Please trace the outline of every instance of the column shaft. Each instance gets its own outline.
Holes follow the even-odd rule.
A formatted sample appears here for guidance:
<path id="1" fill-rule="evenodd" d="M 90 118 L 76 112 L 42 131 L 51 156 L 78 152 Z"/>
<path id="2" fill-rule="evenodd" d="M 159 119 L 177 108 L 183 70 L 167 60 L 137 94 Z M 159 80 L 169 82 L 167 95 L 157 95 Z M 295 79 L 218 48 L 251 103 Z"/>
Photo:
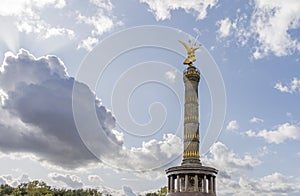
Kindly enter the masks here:
<path id="1" fill-rule="evenodd" d="M 214 175 L 213 180 L 213 191 L 216 195 L 216 177 Z"/>
<path id="2" fill-rule="evenodd" d="M 188 175 L 186 173 L 185 178 L 185 192 L 189 191 L 188 190 Z"/>
<path id="3" fill-rule="evenodd" d="M 198 187 L 199 183 L 198 175 L 196 173 L 195 178 L 195 191 L 198 192 L 199 190 L 199 185 Z"/>
<path id="4" fill-rule="evenodd" d="M 170 176 L 168 176 L 168 192 L 170 192 Z"/>
<path id="5" fill-rule="evenodd" d="M 195 67 L 191 66 L 184 72 L 183 77 L 185 88 L 185 94 L 184 117 L 184 143 L 183 160 L 182 165 L 194 164 L 201 164 L 199 157 L 199 119 L 198 96 L 198 87 L 200 79 L 200 73 Z"/>
<path id="6" fill-rule="evenodd" d="M 170 177 L 170 192 L 174 192 L 174 179 L 172 174 Z"/>
<path id="7" fill-rule="evenodd" d="M 209 186 L 210 184 L 209 189 L 209 193 L 213 193 L 213 185 L 214 187 L 213 182 L 213 176 L 210 176 L 209 182 L 210 180 Z"/>
<path id="8" fill-rule="evenodd" d="M 204 175 L 203 182 L 202 192 L 207 192 L 206 189 L 206 175 Z"/>
<path id="9" fill-rule="evenodd" d="M 181 176 L 177 175 L 177 192 L 180 192 L 180 177 Z"/>

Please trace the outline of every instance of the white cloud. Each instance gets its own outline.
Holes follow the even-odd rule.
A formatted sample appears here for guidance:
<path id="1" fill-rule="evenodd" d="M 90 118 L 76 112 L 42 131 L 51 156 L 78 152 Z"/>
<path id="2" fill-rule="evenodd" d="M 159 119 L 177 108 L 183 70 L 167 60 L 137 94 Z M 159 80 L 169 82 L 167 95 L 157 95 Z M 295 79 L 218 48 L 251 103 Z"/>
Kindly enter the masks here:
<path id="1" fill-rule="evenodd" d="M 78 49 L 83 48 L 87 50 L 87 51 L 91 51 L 95 46 L 96 45 L 97 45 L 99 41 L 97 38 L 91 37 L 89 37 L 85 39 L 80 42 L 77 48 Z"/>
<path id="2" fill-rule="evenodd" d="M 20 50 L 17 55 L 7 54 L 4 60 L 0 74 L 0 87 L 7 95 L 4 106 L 0 108 L 0 132 L 1 136 L 0 141 L 0 150 L 4 153 L 12 153 L 16 152 L 21 153 L 33 154 L 41 161 L 50 163 L 54 165 L 66 168 L 75 168 L 98 163 L 97 158 L 86 148 L 78 134 L 73 117 L 72 102 L 72 98 L 73 84 L 77 82 L 67 74 L 65 66 L 59 58 L 55 56 L 46 56 L 37 58 L 25 50 Z M 80 90 L 86 92 L 82 94 L 75 92 L 82 100 L 87 100 L 90 95 L 95 102 L 96 111 L 101 127 L 94 128 L 100 131 L 99 137 L 95 137 L 95 142 L 99 150 L 99 154 L 111 156 L 114 151 L 116 156 L 122 149 L 123 143 L 112 129 L 115 127 L 115 120 L 111 113 L 96 99 L 93 92 L 85 85 L 81 83 Z"/>
<path id="3" fill-rule="evenodd" d="M 206 164 L 204 165 L 210 165 L 215 167 L 219 169 L 221 173 L 225 174 L 230 175 L 238 173 L 242 170 L 249 170 L 253 169 L 253 167 L 258 165 L 262 162 L 261 161 L 249 155 L 245 155 L 242 157 L 240 157 L 229 149 L 226 145 L 220 142 L 215 142 L 210 149 L 211 157 L 202 157 L 202 161 Z"/>
<path id="4" fill-rule="evenodd" d="M 284 142 L 287 140 L 299 140 L 300 138 L 300 127 L 295 125 L 292 125 L 288 123 L 283 124 L 279 125 L 278 125 L 275 130 L 263 130 L 256 132 L 250 130 L 246 132 L 246 135 L 250 137 L 259 137 L 263 138 L 269 143 L 274 143 L 279 144 Z"/>
<path id="5" fill-rule="evenodd" d="M 75 32 L 72 30 L 64 28 L 50 27 L 49 25 L 45 25 L 44 29 L 45 28 L 47 28 L 47 29 L 44 34 L 44 38 L 47 39 L 51 37 L 60 36 L 65 36 L 70 39 L 73 39 L 75 36 Z"/>
<path id="6" fill-rule="evenodd" d="M 103 186 L 102 184 L 100 188 L 101 189 L 99 189 L 103 196 L 104 195 L 110 195 L 127 196 L 135 196 L 136 194 L 132 191 L 131 187 L 127 186 L 123 186 L 122 189 L 120 189 L 118 190 Z"/>
<path id="7" fill-rule="evenodd" d="M 143 142 L 141 147 L 133 147 L 125 151 L 122 157 L 113 157 L 112 162 L 122 163 L 123 168 L 132 169 L 137 172 L 152 172 L 157 169 L 159 174 L 155 174 L 156 178 L 160 178 L 162 173 L 163 177 L 164 175 L 162 172 L 165 166 L 177 158 L 181 154 L 182 150 L 182 143 L 181 138 L 175 135 L 171 134 L 164 134 L 163 140 L 159 140 L 153 139 L 152 140 Z M 146 173 L 142 173 L 144 177 Z"/>
<path id="8" fill-rule="evenodd" d="M 257 181 L 252 182 L 252 184 L 257 184 L 257 188 L 258 188 L 257 192 L 261 192 L 265 194 L 266 195 L 287 195 L 288 193 L 299 192 L 299 186 L 295 185 L 297 184 L 297 180 L 292 182 L 291 179 L 293 178 L 290 176 L 286 176 L 280 173 L 276 172 L 275 173 L 263 177 Z"/>
<path id="9" fill-rule="evenodd" d="M 11 186 L 15 187 L 21 183 L 26 183 L 31 181 L 31 180 L 28 175 L 29 174 L 23 174 L 17 177 L 12 176 L 14 175 L 8 174 L 6 175 L 4 175 L 0 176 L 0 184 L 7 184 Z"/>
<path id="10" fill-rule="evenodd" d="M 261 58 L 271 53 L 275 54 L 277 56 L 285 56 L 290 54 L 299 48 L 299 41 L 291 36 L 288 31 L 290 30 L 299 28 L 300 12 L 300 2 L 296 0 L 278 1 L 274 1 L 254 0 L 255 6 L 254 11 L 251 18 L 251 28 L 253 33 L 259 44 L 259 45 L 256 51 L 257 54 L 255 58 Z"/>
<path id="11" fill-rule="evenodd" d="M 247 136 L 252 137 L 256 137 L 256 132 L 252 131 L 253 130 L 248 130 L 246 133 Z"/>
<path id="12" fill-rule="evenodd" d="M 100 176 L 96 175 L 88 175 L 88 180 L 91 182 L 103 182 L 103 180 Z"/>
<path id="13" fill-rule="evenodd" d="M 177 70 L 169 70 L 171 71 L 167 71 L 165 74 L 165 78 L 172 83 L 174 83 L 177 75 L 178 74 Z"/>
<path id="14" fill-rule="evenodd" d="M 33 33 L 37 34 L 43 39 L 47 39 L 51 37 L 60 36 L 64 36 L 70 39 L 73 39 L 75 36 L 75 32 L 72 30 L 64 28 L 58 27 L 53 27 L 44 21 L 42 20 L 32 20 L 26 19 L 28 20 L 21 20 L 17 23 L 17 27 L 20 32 L 23 32 L 27 34 Z"/>
<path id="15" fill-rule="evenodd" d="M 235 120 L 230 121 L 227 125 L 226 128 L 228 130 L 229 130 L 233 131 L 239 129 L 239 125 L 237 121 Z"/>
<path id="16" fill-rule="evenodd" d="M 281 92 L 290 92 L 289 87 L 287 86 L 283 86 L 282 83 L 275 83 L 277 84 L 273 87 L 276 89 L 280 91 Z"/>
<path id="17" fill-rule="evenodd" d="M 1 68 L 0 77 L 0 87 L 7 95 L 4 106 L 0 108 L 0 151 L 5 154 L 18 153 L 22 153 L 34 155 L 35 159 L 60 167 L 71 169 L 92 165 L 99 164 L 99 160 L 86 148 L 79 135 L 74 120 L 72 106 L 72 94 L 79 97 L 81 101 L 79 107 L 86 108 L 86 100 L 93 100 L 101 127 L 89 127 L 97 130 L 96 133 L 89 142 L 96 146 L 97 152 L 103 163 L 108 167 L 116 169 L 131 169 L 135 172 L 144 171 L 150 171 L 161 168 L 175 159 L 181 154 L 182 144 L 181 139 L 175 135 L 171 134 L 165 134 L 162 140 L 153 139 L 149 141 L 144 141 L 141 147 L 133 147 L 128 149 L 124 146 L 123 135 L 114 129 L 115 125 L 115 119 L 110 111 L 105 108 L 85 84 L 79 83 L 69 76 L 63 63 L 57 56 L 45 56 L 37 58 L 22 48 L 16 56 L 11 53 L 7 53 Z M 73 84 L 79 84 L 79 92 L 73 92 Z M 86 119 L 87 124 L 90 122 Z"/>
<path id="18" fill-rule="evenodd" d="M 34 0 L 5 0 L 1 2 L 0 13 L 0 25 L 6 30 L 0 32 L 0 38 L 7 46 L 11 50 L 15 52 L 19 49 L 19 38 L 21 33 L 26 35 L 26 38 L 32 39 L 33 46 L 38 45 L 42 42 L 54 48 L 60 47 L 68 43 L 77 41 L 78 49 L 83 48 L 89 51 L 98 42 L 99 36 L 111 30 L 115 27 L 123 25 L 123 22 L 121 21 L 114 15 L 113 10 L 114 6 L 110 0 L 92 0 L 88 1 L 83 4 L 78 2 L 72 2 L 68 3 L 64 0 L 46 0 L 42 1 Z M 53 48 L 48 50 L 53 52 Z M 80 4 L 79 8 L 76 4 Z"/>
<path id="19" fill-rule="evenodd" d="M 0 91 L 0 104 L 3 105 L 4 105 L 5 100 L 8 98 L 6 92 L 5 94 L 5 90 L 4 92 L 1 88 Z"/>
<path id="20" fill-rule="evenodd" d="M 218 27 L 219 25 L 219 30 L 216 32 L 218 33 L 220 38 L 228 37 L 232 32 L 231 33 L 232 28 L 232 24 L 229 18 L 224 18 L 226 19 L 223 19 L 217 22 Z"/>
<path id="21" fill-rule="evenodd" d="M 139 181 L 139 179 L 137 178 L 121 178 L 122 181 Z"/>
<path id="22" fill-rule="evenodd" d="M 270 153 L 270 151 L 267 146 L 264 146 L 258 149 L 259 154 L 257 155 L 259 156 L 264 156 Z M 274 153 L 276 152 L 271 152 Z"/>
<path id="23" fill-rule="evenodd" d="M 254 59 L 260 59 L 272 54 L 279 57 L 293 54 L 296 51 L 300 51 L 300 43 L 298 39 L 289 32 L 292 30 L 300 28 L 300 1 L 294 0 L 278 1 L 252 0 L 250 4 L 252 11 L 249 18 L 249 13 L 241 13 L 240 9 L 237 12 L 237 17 L 231 21 L 227 18 L 226 18 L 216 23 L 219 25 L 218 35 L 220 38 L 224 38 L 233 35 L 238 44 L 244 46 L 248 44 L 252 47 L 253 55 L 252 53 Z M 253 40 L 253 44 L 249 42 Z"/>
<path id="24" fill-rule="evenodd" d="M 136 195 L 132 190 L 131 188 L 127 186 L 123 186 L 123 191 L 125 195 L 126 196 L 136 196 Z"/>
<path id="25" fill-rule="evenodd" d="M 98 37 L 103 34 L 111 30 L 115 27 L 124 25 L 122 21 L 116 19 L 116 17 L 112 14 L 113 6 L 113 5 L 110 0 L 93 0 L 89 1 L 95 6 L 96 6 L 96 12 L 91 15 L 83 15 L 82 13 L 78 12 L 76 17 L 77 23 L 81 23 L 86 24 L 92 27 L 92 29 L 90 35 L 86 38 L 81 41 L 78 46 L 77 49 L 83 48 L 89 51 L 99 42 Z"/>
<path id="26" fill-rule="evenodd" d="M 65 184 L 69 187 L 75 189 L 83 188 L 84 184 L 80 178 L 81 177 L 79 177 L 75 175 L 63 174 L 55 173 L 51 173 L 47 175 L 49 176 L 48 177 L 54 181 L 59 182 L 61 182 Z"/>
<path id="27" fill-rule="evenodd" d="M 300 189 L 298 185 L 299 181 L 294 179 L 290 176 L 286 176 L 280 173 L 276 172 L 274 173 L 263 177 L 258 179 L 248 178 L 244 176 L 240 176 L 237 178 L 217 178 L 217 181 L 219 189 L 219 193 L 226 196 L 233 195 L 233 196 L 244 195 L 256 195 L 269 196 L 290 195 L 299 193 Z"/>
<path id="28" fill-rule="evenodd" d="M 300 192 L 299 179 L 295 179 L 295 177 L 290 176 L 286 176 L 278 172 L 276 172 L 270 175 L 263 176 L 260 178 L 254 178 L 246 177 L 246 172 L 253 169 L 257 166 L 261 164 L 260 160 L 247 154 L 242 157 L 232 151 L 224 144 L 220 142 L 217 142 L 211 147 L 209 155 L 202 157 L 202 161 L 204 165 L 216 167 L 219 170 L 217 180 L 218 195 L 230 196 L 249 195 L 275 196 L 280 195 L 287 195 Z"/>
<path id="29" fill-rule="evenodd" d="M 2 0 L 1 3 L 0 11 L 0 15 L 5 16 L 19 16 L 23 14 L 24 12 L 30 14 L 32 14 L 33 10 L 37 9 L 41 9 L 47 6 L 53 6 L 56 8 L 60 9 L 62 8 L 66 5 L 65 0 L 45 0 L 41 1 L 37 0 Z"/>
<path id="30" fill-rule="evenodd" d="M 284 92 L 291 93 L 291 94 L 296 92 L 300 92 L 300 79 L 295 77 L 294 77 L 292 81 L 291 80 L 290 84 L 284 85 L 280 82 L 275 84 L 274 88 L 280 91 L 280 92 Z"/>
<path id="31" fill-rule="evenodd" d="M 165 0 L 164 1 L 158 0 L 140 0 L 141 3 L 145 3 L 149 5 L 149 9 L 155 16 L 156 20 L 161 20 L 170 19 L 171 17 L 171 11 L 176 10 L 183 9 L 186 13 L 193 11 L 197 14 L 197 19 L 200 20 L 205 18 L 207 14 L 207 9 L 214 7 L 217 3 L 217 0 L 187 0 L 183 1 Z"/>
<path id="32" fill-rule="evenodd" d="M 72 174 L 63 174 L 55 172 L 52 172 L 47 175 L 53 182 L 45 182 L 49 185 L 53 184 L 54 181 L 56 183 L 55 187 L 71 189 L 78 189 L 82 188 L 85 189 L 90 188 L 95 189 L 95 188 L 104 195 L 115 195 L 130 196 L 135 195 L 135 194 L 130 187 L 126 186 L 124 186 L 120 189 L 114 189 L 103 185 L 103 182 L 101 178 L 97 175 L 89 175 L 88 178 L 90 182 L 92 182 L 96 183 L 95 186 L 86 185 L 80 177 L 76 175 Z M 8 175 L 1 175 L 0 178 L 0 185 L 3 184 L 7 184 L 11 186 L 16 187 L 22 183 L 27 183 L 32 181 L 32 179 L 27 174 L 23 174 L 19 176 L 16 177 L 10 174 L 6 174 Z"/>
<path id="33" fill-rule="evenodd" d="M 60 9 L 64 8 L 66 4 L 65 0 L 47 0 L 43 1 L 31 0 L 15 0 L 11 1 L 9 0 L 5 0 L 1 2 L 0 15 L 3 16 L 14 17 L 15 21 L 14 23 L 19 31 L 28 34 L 32 33 L 37 34 L 40 38 L 44 39 L 48 39 L 49 37 L 56 36 L 65 36 L 70 39 L 74 39 L 75 35 L 74 31 L 70 29 L 57 26 L 53 26 L 46 22 L 45 20 L 41 19 L 41 13 L 45 8 L 52 7 L 56 9 Z"/>
<path id="34" fill-rule="evenodd" d="M 0 185 L 5 184 L 6 184 L 6 183 L 5 179 L 2 178 L 4 177 L 0 176 Z"/>
<path id="35" fill-rule="evenodd" d="M 77 19 L 78 19 L 78 22 L 86 23 L 86 24 L 91 25 L 95 28 L 92 31 L 92 35 L 94 36 L 101 35 L 106 32 L 110 30 L 114 27 L 114 23 L 112 19 L 108 16 L 105 15 L 100 12 L 95 15 L 90 17 L 84 16 L 80 14 L 79 15 Z"/>
<path id="36" fill-rule="evenodd" d="M 250 119 L 250 122 L 253 123 L 262 123 L 265 121 L 263 119 L 255 117 L 254 117 Z"/>
<path id="37" fill-rule="evenodd" d="M 104 9 L 108 11 L 111 11 L 113 9 L 113 5 L 110 0 L 90 0 L 90 2 L 97 6 L 99 8 Z"/>

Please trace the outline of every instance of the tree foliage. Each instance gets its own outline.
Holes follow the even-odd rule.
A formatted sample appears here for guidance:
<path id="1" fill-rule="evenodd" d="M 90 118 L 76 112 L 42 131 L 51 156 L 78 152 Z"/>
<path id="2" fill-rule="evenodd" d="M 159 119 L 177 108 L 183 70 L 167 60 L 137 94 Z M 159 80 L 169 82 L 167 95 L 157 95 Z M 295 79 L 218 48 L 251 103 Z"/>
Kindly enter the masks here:
<path id="1" fill-rule="evenodd" d="M 102 196 L 102 194 L 95 189 L 78 189 L 74 190 L 68 189 L 52 188 L 42 181 L 34 180 L 34 181 L 26 183 L 22 183 L 16 187 L 13 187 L 7 184 L 1 184 L 0 187 L 0 196 Z M 149 196 L 166 196 L 167 192 L 167 187 L 165 186 L 156 192 L 152 193 L 147 193 L 144 195 Z"/>
<path id="2" fill-rule="evenodd" d="M 6 184 L 4 185 L 0 185 L 0 195 L 3 196 L 101 196 L 102 194 L 95 189 L 78 189 L 74 190 L 68 189 L 62 189 L 52 188 L 49 186 L 44 182 L 35 180 L 35 181 L 30 182 L 26 183 L 22 183 L 16 187 L 12 187 L 12 186 Z"/>
<path id="3" fill-rule="evenodd" d="M 163 187 L 159 190 L 157 191 L 159 192 L 150 193 L 146 193 L 146 196 L 166 196 L 167 194 L 167 187 L 165 187 L 167 186 Z"/>

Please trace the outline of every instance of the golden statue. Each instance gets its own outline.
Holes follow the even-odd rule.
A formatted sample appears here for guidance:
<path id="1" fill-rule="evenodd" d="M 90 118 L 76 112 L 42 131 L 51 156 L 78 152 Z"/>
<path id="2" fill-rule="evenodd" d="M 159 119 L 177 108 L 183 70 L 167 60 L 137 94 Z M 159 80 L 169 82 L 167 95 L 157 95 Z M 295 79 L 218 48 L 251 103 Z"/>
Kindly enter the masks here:
<path id="1" fill-rule="evenodd" d="M 193 62 L 197 61 L 196 60 L 195 53 L 196 50 L 200 48 L 201 45 L 199 44 L 196 48 L 196 43 L 198 36 L 197 37 L 194 42 L 195 43 L 191 44 L 191 40 L 189 40 L 189 44 L 186 43 L 182 41 L 178 40 L 185 48 L 187 51 L 187 55 L 188 55 L 186 59 L 184 60 L 183 64 L 185 64 L 191 66 L 192 66 Z"/>

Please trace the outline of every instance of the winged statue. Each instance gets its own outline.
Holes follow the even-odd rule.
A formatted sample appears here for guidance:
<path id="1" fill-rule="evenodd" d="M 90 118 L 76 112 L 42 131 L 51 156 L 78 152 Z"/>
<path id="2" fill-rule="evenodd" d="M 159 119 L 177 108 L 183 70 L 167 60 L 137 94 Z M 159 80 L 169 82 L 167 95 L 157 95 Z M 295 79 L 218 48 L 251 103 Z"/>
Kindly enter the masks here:
<path id="1" fill-rule="evenodd" d="M 193 62 L 197 61 L 196 60 L 195 53 L 196 50 L 200 48 L 201 45 L 199 44 L 196 48 L 196 39 L 195 42 L 192 44 L 188 44 L 182 41 L 178 40 L 185 48 L 187 51 L 187 55 L 188 55 L 186 59 L 184 60 L 183 64 L 185 64 L 191 66 L 192 66 Z M 191 42 L 189 39 L 189 43 Z"/>

